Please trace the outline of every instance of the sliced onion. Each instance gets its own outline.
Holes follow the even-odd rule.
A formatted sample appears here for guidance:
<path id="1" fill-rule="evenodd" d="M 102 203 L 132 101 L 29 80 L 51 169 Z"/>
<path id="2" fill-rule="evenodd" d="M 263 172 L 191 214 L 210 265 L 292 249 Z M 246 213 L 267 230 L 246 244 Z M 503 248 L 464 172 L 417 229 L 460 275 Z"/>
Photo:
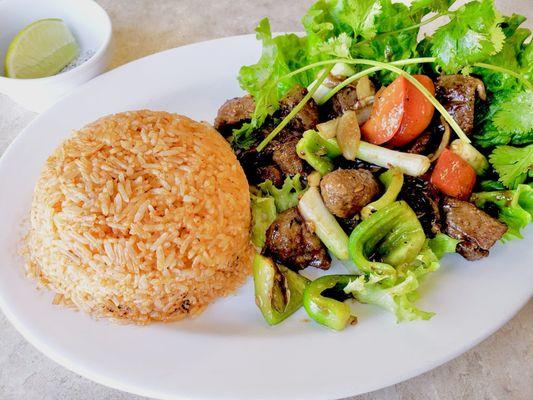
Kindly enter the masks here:
<path id="1" fill-rule="evenodd" d="M 357 116 L 355 112 L 350 110 L 345 112 L 340 118 L 337 129 L 337 141 L 344 157 L 349 160 L 355 160 L 358 151 L 361 138 Z"/>
<path id="2" fill-rule="evenodd" d="M 316 125 L 316 127 L 321 136 L 326 139 L 330 139 L 335 137 L 337 133 L 338 124 L 339 122 L 339 118 L 337 118 L 326 122 Z"/>
<path id="3" fill-rule="evenodd" d="M 375 95 L 375 90 L 374 86 L 368 77 L 369 76 L 364 76 L 357 81 L 356 89 L 357 97 L 359 100 L 367 98 L 367 97 Z"/>
<path id="4" fill-rule="evenodd" d="M 444 127 L 444 132 L 442 136 L 441 141 L 436 151 L 432 154 L 428 156 L 431 162 L 435 161 L 449 144 L 451 130 L 449 125 L 442 116 L 441 116 L 440 120 Z"/>
<path id="5" fill-rule="evenodd" d="M 355 108 L 356 110 L 362 108 L 369 106 L 369 105 L 372 106 L 374 102 L 376 96 L 372 95 L 358 101 L 357 102 L 355 106 Z"/>
<path id="6" fill-rule="evenodd" d="M 363 108 L 356 110 L 356 113 L 359 125 L 361 125 L 365 123 L 370 117 L 372 110 L 372 105 L 370 105 Z"/>

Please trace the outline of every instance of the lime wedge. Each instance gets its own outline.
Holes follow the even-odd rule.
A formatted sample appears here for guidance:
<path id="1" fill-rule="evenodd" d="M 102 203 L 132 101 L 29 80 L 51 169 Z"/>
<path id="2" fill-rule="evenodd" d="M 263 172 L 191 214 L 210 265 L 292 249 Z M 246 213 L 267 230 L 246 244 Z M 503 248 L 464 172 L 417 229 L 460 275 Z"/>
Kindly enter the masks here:
<path id="1" fill-rule="evenodd" d="M 60 19 L 44 19 L 35 22 L 27 26 L 16 35 L 10 44 L 8 48 L 5 60 L 5 72 L 7 77 L 27 79 L 51 76 L 57 74 L 77 56 L 79 51 L 79 47 L 74 37 L 64 22 Z"/>

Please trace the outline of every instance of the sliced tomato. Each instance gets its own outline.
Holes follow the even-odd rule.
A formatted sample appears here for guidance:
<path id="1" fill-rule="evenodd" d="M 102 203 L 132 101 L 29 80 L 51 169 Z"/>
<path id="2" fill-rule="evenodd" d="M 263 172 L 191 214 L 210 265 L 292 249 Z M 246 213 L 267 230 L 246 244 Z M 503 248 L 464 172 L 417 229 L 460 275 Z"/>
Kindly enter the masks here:
<path id="1" fill-rule="evenodd" d="M 440 190 L 447 195 L 458 198 L 462 200 L 468 200 L 476 182 L 476 174 L 473 168 L 463 159 L 448 149 L 445 149 L 438 159 L 431 176 L 431 182 Z"/>
<path id="2" fill-rule="evenodd" d="M 389 141 L 398 131 L 401 125 L 404 113 L 407 96 L 407 79 L 402 76 L 400 76 L 378 94 L 374 102 L 371 114 L 369 118 L 361 128 L 361 134 L 365 140 L 371 143 L 379 145 Z"/>
<path id="3" fill-rule="evenodd" d="M 407 83 L 407 93 L 404 114 L 399 130 L 388 143 L 394 146 L 402 146 L 416 139 L 429 125 L 433 117 L 434 111 L 434 107 L 421 91 L 409 81 Z M 422 75 L 413 75 L 433 96 L 435 92 L 435 88 L 433 82 L 428 76 Z"/>

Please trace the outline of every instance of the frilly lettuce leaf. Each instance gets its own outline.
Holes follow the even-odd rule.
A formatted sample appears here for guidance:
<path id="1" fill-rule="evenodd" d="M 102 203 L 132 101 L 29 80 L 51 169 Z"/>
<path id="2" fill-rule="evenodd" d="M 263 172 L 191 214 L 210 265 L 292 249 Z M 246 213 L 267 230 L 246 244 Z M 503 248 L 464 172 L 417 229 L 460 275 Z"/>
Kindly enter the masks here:
<path id="1" fill-rule="evenodd" d="M 447 253 L 453 253 L 456 251 L 456 247 L 459 242 L 459 240 L 453 238 L 443 233 L 438 232 L 435 237 L 429 240 L 428 244 L 430 248 L 438 259 L 440 259 Z"/>
<path id="2" fill-rule="evenodd" d="M 250 123 L 245 124 L 242 128 L 233 132 L 233 138 L 234 146 L 242 148 L 248 148 L 254 143 L 253 131 L 262 125 L 267 117 L 271 115 L 278 109 L 280 100 L 294 85 L 299 84 L 306 86 L 310 82 L 306 74 L 301 74 L 288 78 L 282 78 L 288 73 L 308 63 L 306 47 L 306 39 L 293 34 L 280 35 L 273 38 L 270 28 L 270 22 L 266 18 L 261 20 L 256 29 L 256 35 L 258 40 L 262 41 L 262 56 L 256 64 L 241 67 L 238 78 L 241 87 L 253 96 L 256 106 Z"/>
<path id="3" fill-rule="evenodd" d="M 271 196 L 275 202 L 276 210 L 280 213 L 288 209 L 298 205 L 299 198 L 305 190 L 301 183 L 299 173 L 293 177 L 287 177 L 284 182 L 281 188 L 276 188 L 270 180 L 268 180 L 258 185 L 262 193 L 267 196 Z"/>
<path id="4" fill-rule="evenodd" d="M 434 271 L 439 268 L 438 259 L 428 246 L 425 246 L 413 262 L 398 268 L 398 277 L 395 283 L 391 285 L 386 285 L 378 278 L 372 275 L 363 275 L 351 281 L 344 289 L 345 292 L 351 294 L 360 302 L 379 306 L 389 311 L 395 315 L 398 322 L 415 320 L 420 319 L 426 320 L 432 317 L 434 313 L 421 310 L 416 307 L 415 303 L 419 296 L 418 290 L 421 279 L 429 273 Z"/>

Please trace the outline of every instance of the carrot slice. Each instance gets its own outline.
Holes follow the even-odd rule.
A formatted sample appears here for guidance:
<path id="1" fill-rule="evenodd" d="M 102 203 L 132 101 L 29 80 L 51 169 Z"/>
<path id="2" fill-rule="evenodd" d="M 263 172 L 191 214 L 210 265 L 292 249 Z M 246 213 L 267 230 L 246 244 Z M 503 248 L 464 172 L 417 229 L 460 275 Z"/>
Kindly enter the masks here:
<path id="1" fill-rule="evenodd" d="M 404 114 L 407 95 L 407 78 L 400 76 L 378 94 L 374 103 L 370 117 L 361 128 L 361 133 L 364 139 L 371 143 L 379 145 L 389 141 L 398 131 L 401 125 Z"/>
<path id="2" fill-rule="evenodd" d="M 476 174 L 473 168 L 463 159 L 448 149 L 445 149 L 439 157 L 431 176 L 431 182 L 440 190 L 447 195 L 458 198 L 462 200 L 468 200 L 476 182 Z"/>
<path id="3" fill-rule="evenodd" d="M 411 82 L 407 82 L 407 93 L 404 114 L 401 125 L 398 131 L 388 143 L 394 146 L 402 146 L 416 139 L 427 127 L 431 122 L 434 112 L 434 107 L 421 91 L 414 86 Z M 422 75 L 413 75 L 433 96 L 435 92 L 435 88 L 433 82 L 428 76 Z"/>

